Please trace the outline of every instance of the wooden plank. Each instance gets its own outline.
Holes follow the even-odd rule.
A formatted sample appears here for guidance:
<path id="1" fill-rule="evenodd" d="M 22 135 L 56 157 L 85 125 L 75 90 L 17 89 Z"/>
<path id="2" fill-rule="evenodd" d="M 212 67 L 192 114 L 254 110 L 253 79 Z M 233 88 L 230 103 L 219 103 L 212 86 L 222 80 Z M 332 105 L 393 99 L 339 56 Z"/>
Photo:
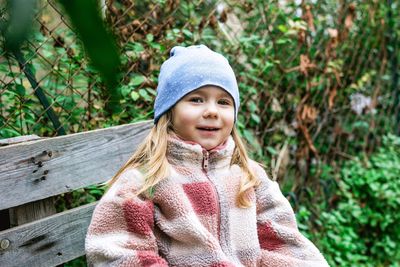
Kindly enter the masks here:
<path id="1" fill-rule="evenodd" d="M 10 227 L 13 227 L 27 223 L 40 219 L 47 217 L 51 215 L 56 214 L 56 210 L 54 205 L 55 197 L 51 197 L 43 200 L 36 201 L 12 208 L 9 209 Z"/>
<path id="2" fill-rule="evenodd" d="M 36 135 L 26 135 L 24 136 L 20 136 L 11 138 L 3 139 L 0 140 L 0 146 L 4 146 L 29 141 L 42 139 L 42 138 Z"/>
<path id="3" fill-rule="evenodd" d="M 0 242 L 3 246 L 0 249 L 0 266 L 6 266 L 10 267 L 17 266 L 43 267 L 50 266 L 55 266 L 81 256 L 85 254 L 84 245 L 84 241 L 94 208 L 97 203 L 93 203 L 87 205 L 54 215 L 50 217 L 0 232 Z"/>
<path id="4" fill-rule="evenodd" d="M 0 147 L 0 187 L 3 191 L 0 195 L 0 210 L 20 205 L 84 187 L 106 181 L 111 178 L 133 153 L 139 143 L 144 139 L 152 125 L 151 121 L 142 122 L 87 132 L 57 137 L 8 146 Z"/>
<path id="5" fill-rule="evenodd" d="M 27 221 L 25 217 L 21 220 L 17 219 L 21 216 L 27 217 L 25 215 L 24 211 L 22 211 L 22 209 L 10 209 L 11 210 L 6 209 L 4 210 L 0 210 L 0 231 L 21 224 L 19 221 Z M 41 139 L 42 138 L 36 135 L 24 135 L 26 136 L 21 136 L 3 139 L 0 139 L 0 147 L 19 143 L 24 142 Z"/>
<path id="6" fill-rule="evenodd" d="M 57 213 L 54 204 L 54 197 L 49 198 L 25 204 L 12 208 L 8 210 L 3 210 L 4 220 L 2 220 L 2 227 L 0 230 L 3 230 L 37 220 Z M 22 136 L 0 140 L 0 146 L 10 145 L 25 142 L 44 139 L 36 135 L 26 135 Z M 7 228 L 5 222 L 7 219 Z M 4 217 L 4 213 L 8 213 Z"/>

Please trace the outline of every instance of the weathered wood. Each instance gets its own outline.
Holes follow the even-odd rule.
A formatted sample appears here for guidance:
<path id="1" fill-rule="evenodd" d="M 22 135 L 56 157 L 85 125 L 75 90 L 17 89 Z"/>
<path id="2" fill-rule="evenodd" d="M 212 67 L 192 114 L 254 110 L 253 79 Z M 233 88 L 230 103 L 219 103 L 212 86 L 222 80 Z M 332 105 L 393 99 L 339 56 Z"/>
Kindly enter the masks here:
<path id="1" fill-rule="evenodd" d="M 36 266 L 40 267 L 53 266 L 63 263 L 78 257 L 84 255 L 84 241 L 94 208 L 97 203 L 93 203 L 77 208 L 40 220 L 0 232 L 0 243 L 10 245 L 6 248 L 0 249 L 0 266 L 6 266 L 10 267 L 15 266 Z"/>
<path id="2" fill-rule="evenodd" d="M 152 125 L 151 121 L 131 124 L 53 138 L 8 146 L 0 148 L 0 187 L 3 191 L 0 195 L 0 210 L 20 205 L 84 187 L 90 185 L 106 181 L 111 178 L 134 151 L 139 143 L 144 139 Z"/>
<path id="3" fill-rule="evenodd" d="M 20 225 L 44 218 L 50 215 L 56 214 L 56 210 L 54 204 L 54 197 L 49 198 L 45 199 L 26 204 L 9 209 L 10 227 L 14 227 Z"/>
<path id="4" fill-rule="evenodd" d="M 4 227 L 7 223 L 3 222 L 4 226 L 0 230 L 6 229 L 20 225 L 40 219 L 55 214 L 56 210 L 54 206 L 54 201 L 53 197 L 25 204 L 17 207 L 11 208 L 3 211 L 8 213 L 6 217 L 8 226 Z M 10 145 L 25 142 L 38 140 L 43 138 L 36 135 L 25 135 L 27 136 L 22 136 L 0 140 L 0 146 Z"/>
<path id="5" fill-rule="evenodd" d="M 42 138 L 36 135 L 24 135 L 26 136 L 21 136 L 10 138 L 4 139 L 0 139 L 0 146 L 4 146 L 14 144 L 30 141 L 42 139 Z"/>

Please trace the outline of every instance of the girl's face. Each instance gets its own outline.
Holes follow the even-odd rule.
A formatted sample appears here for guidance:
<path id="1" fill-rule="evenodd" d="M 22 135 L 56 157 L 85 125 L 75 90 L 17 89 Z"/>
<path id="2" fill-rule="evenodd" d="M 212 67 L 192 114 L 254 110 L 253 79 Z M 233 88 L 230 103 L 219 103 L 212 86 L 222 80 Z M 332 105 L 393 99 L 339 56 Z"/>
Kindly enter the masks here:
<path id="1" fill-rule="evenodd" d="M 224 142 L 231 133 L 234 125 L 235 114 L 233 98 L 224 90 L 215 86 L 204 86 L 186 95 L 176 104 L 172 110 L 172 122 L 174 131 L 178 136 L 184 140 L 198 143 L 207 150 L 211 150 Z"/>

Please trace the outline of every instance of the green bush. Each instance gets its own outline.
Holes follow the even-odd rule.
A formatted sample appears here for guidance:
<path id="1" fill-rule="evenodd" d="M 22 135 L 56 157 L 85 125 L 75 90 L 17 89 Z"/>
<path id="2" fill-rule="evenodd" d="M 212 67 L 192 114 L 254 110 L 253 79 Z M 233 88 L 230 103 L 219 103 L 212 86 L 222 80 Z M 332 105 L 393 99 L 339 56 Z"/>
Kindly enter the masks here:
<path id="1" fill-rule="evenodd" d="M 323 172 L 321 178 L 326 180 L 332 177 L 336 177 L 338 188 L 337 195 L 331 199 L 331 209 L 319 208 L 324 210 L 316 221 L 320 228 L 313 238 L 325 255 L 331 266 L 389 266 L 393 267 L 400 266 L 400 156 L 400 138 L 390 134 L 383 137 L 382 146 L 368 158 L 358 158 L 345 162 L 336 176 L 332 167 L 329 172 Z M 304 207 L 298 213 L 300 229 L 307 230 L 305 221 L 310 218 L 310 212 Z"/>

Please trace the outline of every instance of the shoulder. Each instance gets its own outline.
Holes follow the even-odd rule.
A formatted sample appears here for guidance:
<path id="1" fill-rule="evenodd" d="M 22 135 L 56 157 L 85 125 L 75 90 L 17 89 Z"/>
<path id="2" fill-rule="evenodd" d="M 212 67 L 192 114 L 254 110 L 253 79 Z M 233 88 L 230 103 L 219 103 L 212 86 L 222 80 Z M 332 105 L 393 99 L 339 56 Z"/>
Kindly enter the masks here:
<path id="1" fill-rule="evenodd" d="M 251 169 L 257 177 L 258 178 L 261 180 L 268 180 L 272 182 L 268 176 L 264 168 L 260 163 L 255 161 L 251 159 L 249 161 L 249 165 Z"/>
<path id="2" fill-rule="evenodd" d="M 262 194 L 264 194 L 268 191 L 274 191 L 272 192 L 279 191 L 280 193 L 280 188 L 278 183 L 277 182 L 270 179 L 263 166 L 259 163 L 253 160 L 250 160 L 249 164 L 251 169 L 259 180 L 260 182 L 259 186 L 256 188 L 256 192 L 258 192 Z"/>
<path id="3" fill-rule="evenodd" d="M 120 174 L 116 182 L 116 184 L 126 185 L 129 184 L 141 186 L 144 182 L 144 176 L 140 170 L 138 168 L 128 167 Z"/>
<path id="4" fill-rule="evenodd" d="M 277 181 L 271 180 L 268 176 L 262 165 L 252 160 L 250 165 L 254 173 L 260 181 L 259 185 L 255 187 L 256 198 L 257 206 L 257 210 L 261 211 L 274 208 L 275 212 L 280 211 L 285 211 L 288 216 L 292 216 L 293 212 L 289 203 L 282 193 L 280 186 Z"/>
<path id="5" fill-rule="evenodd" d="M 144 182 L 144 177 L 142 173 L 136 168 L 128 167 L 120 174 L 116 180 L 108 189 L 106 193 L 102 198 L 116 198 L 114 197 L 121 198 L 119 197 L 125 198 L 132 197 L 136 196 L 136 192 L 143 186 Z"/>

